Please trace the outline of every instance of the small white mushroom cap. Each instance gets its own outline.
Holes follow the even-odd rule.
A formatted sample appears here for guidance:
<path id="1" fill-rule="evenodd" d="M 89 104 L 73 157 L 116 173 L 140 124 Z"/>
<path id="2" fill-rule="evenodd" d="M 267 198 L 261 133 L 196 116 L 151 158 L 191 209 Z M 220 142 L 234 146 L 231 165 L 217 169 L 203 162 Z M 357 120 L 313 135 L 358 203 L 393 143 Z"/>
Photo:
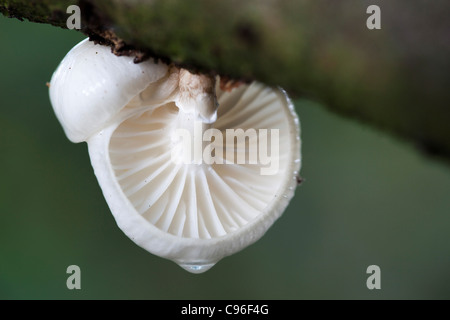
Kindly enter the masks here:
<path id="1" fill-rule="evenodd" d="M 68 53 L 52 76 L 50 84 L 50 99 L 57 117 L 63 127 L 68 138 L 73 142 L 85 141 L 89 136 L 98 131 L 138 94 L 150 84 L 162 78 L 167 74 L 168 66 L 162 63 L 145 63 L 135 64 L 131 57 L 118 57 L 112 54 L 108 47 L 95 44 L 86 39 L 77 45 Z"/>
<path id="2" fill-rule="evenodd" d="M 76 142 L 87 140 L 92 165 L 106 200 L 120 228 L 136 243 L 151 253 L 174 261 L 190 272 L 199 273 L 207 270 L 222 258 L 239 251 L 258 240 L 283 213 L 294 194 L 301 163 L 299 121 L 291 102 L 283 90 L 267 87 L 259 83 L 243 84 L 230 91 L 221 91 L 219 84 L 206 77 L 192 75 L 186 71 L 148 61 L 135 65 L 130 58 L 113 56 L 107 48 L 85 41 L 70 51 L 53 76 L 50 87 L 51 103 L 69 139 Z M 268 163 L 234 163 L 231 158 L 240 154 L 248 155 L 248 150 L 233 146 L 233 155 L 223 154 L 224 163 L 186 162 L 173 161 L 174 150 L 185 144 L 175 137 L 180 127 L 198 137 L 196 124 L 200 119 L 200 137 L 209 128 L 226 136 L 227 129 L 242 129 L 241 137 L 247 129 L 263 129 L 277 131 L 277 138 L 271 138 L 270 152 L 278 164 L 273 174 L 261 174 Z M 227 149 L 229 141 L 213 141 L 216 152 Z M 249 138 L 247 146 L 257 143 L 262 137 Z"/>

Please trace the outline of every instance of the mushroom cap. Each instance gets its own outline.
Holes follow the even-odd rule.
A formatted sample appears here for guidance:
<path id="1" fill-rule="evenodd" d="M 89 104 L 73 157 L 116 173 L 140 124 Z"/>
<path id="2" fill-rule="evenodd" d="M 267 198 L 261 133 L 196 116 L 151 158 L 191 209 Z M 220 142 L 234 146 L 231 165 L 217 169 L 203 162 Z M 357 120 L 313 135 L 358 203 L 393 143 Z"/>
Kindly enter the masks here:
<path id="1" fill-rule="evenodd" d="M 90 138 L 88 142 L 91 161 L 105 197 L 120 228 L 136 243 L 151 253 L 174 261 L 190 272 L 197 273 L 206 271 L 222 258 L 241 250 L 259 239 L 282 214 L 293 196 L 300 167 L 300 153 L 299 122 L 291 102 L 282 90 L 268 88 L 258 83 L 239 87 L 231 92 L 223 92 L 217 87 L 219 105 L 218 120 L 212 126 L 225 134 L 229 128 L 252 128 L 279 129 L 279 171 L 273 175 L 261 175 L 261 165 L 227 163 L 223 164 L 182 164 L 171 162 L 173 133 L 180 110 L 170 103 L 149 111 L 137 114 L 120 123 L 112 124 Z"/>
<path id="2" fill-rule="evenodd" d="M 84 141 L 90 136 L 102 128 L 116 116 L 120 110 L 151 83 L 155 82 L 167 74 L 168 66 L 162 63 L 145 63 L 135 64 L 132 57 L 120 57 L 113 55 L 108 47 L 95 44 L 87 39 L 85 39 L 70 50 L 55 71 L 50 82 L 50 99 L 56 115 L 69 139 L 73 142 L 79 142 Z"/>
<path id="3" fill-rule="evenodd" d="M 115 57 L 107 48 L 90 43 L 85 40 L 70 51 L 53 76 L 50 88 L 51 102 L 68 138 L 74 142 L 87 141 L 92 166 L 105 198 L 118 225 L 131 240 L 151 253 L 172 260 L 190 272 L 197 273 L 206 271 L 222 258 L 239 251 L 258 240 L 283 213 L 294 194 L 301 163 L 299 119 L 289 98 L 282 89 L 267 87 L 260 83 L 243 84 L 229 91 L 222 91 L 217 80 L 215 90 L 219 107 L 215 111 L 216 99 L 201 91 L 201 82 L 209 80 L 182 75 L 165 65 L 148 61 L 135 65 L 130 57 Z M 222 156 L 223 163 L 187 162 L 173 161 L 174 150 L 186 144 L 177 139 L 177 129 L 189 127 L 195 136 L 195 124 L 200 118 L 203 128 L 213 129 L 225 138 L 229 129 L 234 129 L 238 139 L 243 137 L 246 147 L 231 145 L 229 140 L 209 139 L 210 146 L 214 146 L 216 159 L 220 158 L 220 150 L 225 150 Z M 271 163 L 261 161 L 261 145 L 255 143 L 263 140 L 263 132 L 277 132 L 265 141 L 269 145 L 266 156 L 277 163 L 275 172 L 266 173 Z M 257 147 L 260 162 L 255 163 L 234 161 L 241 155 L 250 157 L 247 147 Z M 245 137 L 253 129 L 257 137 Z"/>

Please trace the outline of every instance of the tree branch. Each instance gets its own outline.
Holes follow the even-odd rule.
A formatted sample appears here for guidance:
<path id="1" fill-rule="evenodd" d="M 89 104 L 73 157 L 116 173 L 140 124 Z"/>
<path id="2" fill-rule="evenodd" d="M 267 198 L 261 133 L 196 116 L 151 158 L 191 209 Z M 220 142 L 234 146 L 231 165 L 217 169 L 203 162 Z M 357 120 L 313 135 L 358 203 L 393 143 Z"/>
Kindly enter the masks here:
<path id="1" fill-rule="evenodd" d="M 388 1 L 377 0 L 347 1 L 318 0 L 310 1 L 283 1 L 261 0 L 256 1 L 218 0 L 149 0 L 143 1 L 127 0 L 97 1 L 87 0 L 73 1 L 51 0 L 0 0 L 0 12 L 8 16 L 65 27 L 68 16 L 65 8 L 74 3 L 81 7 L 82 32 L 111 45 L 116 54 L 136 55 L 139 61 L 150 55 L 167 59 L 195 71 L 212 72 L 238 79 L 256 79 L 271 85 L 279 85 L 295 97 L 304 96 L 318 100 L 335 112 L 360 119 L 409 139 L 427 151 L 450 159 L 450 61 L 449 20 L 450 2 L 446 0 Z M 382 30 L 370 30 L 366 28 L 366 8 L 372 4 L 380 5 Z"/>

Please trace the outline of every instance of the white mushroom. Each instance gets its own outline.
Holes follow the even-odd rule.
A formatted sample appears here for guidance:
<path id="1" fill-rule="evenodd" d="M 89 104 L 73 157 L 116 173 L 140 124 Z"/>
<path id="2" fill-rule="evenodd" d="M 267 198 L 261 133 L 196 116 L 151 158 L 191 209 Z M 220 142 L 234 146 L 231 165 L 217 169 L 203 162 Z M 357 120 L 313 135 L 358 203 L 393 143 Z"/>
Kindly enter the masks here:
<path id="1" fill-rule="evenodd" d="M 284 91 L 263 86 L 259 83 L 243 84 L 229 91 L 222 91 L 218 81 L 206 76 L 192 74 L 185 70 L 150 61 L 136 64 L 128 57 L 117 57 L 106 47 L 84 40 L 70 51 L 54 73 L 50 85 L 50 98 L 56 114 L 69 139 L 74 142 L 87 141 L 92 165 L 106 200 L 120 228 L 136 243 L 151 253 L 174 261 L 190 272 L 198 273 L 206 271 L 222 258 L 238 251 L 258 240 L 281 215 L 294 195 L 300 164 L 299 123 L 292 104 Z"/>

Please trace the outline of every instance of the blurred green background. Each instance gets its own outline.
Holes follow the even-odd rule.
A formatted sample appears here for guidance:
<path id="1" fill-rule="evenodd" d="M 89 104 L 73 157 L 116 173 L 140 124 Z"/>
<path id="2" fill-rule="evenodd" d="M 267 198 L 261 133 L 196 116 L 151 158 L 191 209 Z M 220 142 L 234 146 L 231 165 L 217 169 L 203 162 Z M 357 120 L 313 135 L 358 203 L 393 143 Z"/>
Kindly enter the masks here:
<path id="1" fill-rule="evenodd" d="M 234 255 L 224 259 L 208 272 L 200 275 L 189 274 L 172 262 L 152 255 L 137 246 L 119 230 L 104 200 L 90 165 L 86 144 L 72 144 L 66 138 L 50 106 L 46 83 L 65 54 L 84 37 L 81 33 L 7 18 L 0 16 L 0 299 L 441 299 L 450 297 L 450 166 L 417 153 L 412 146 L 364 125 L 333 115 L 317 104 L 304 100 L 295 101 L 302 127 L 303 159 L 302 175 L 305 179 L 285 213 L 259 242 Z M 66 268 L 73 263 L 81 267 L 81 290 L 68 290 L 66 286 Z M 381 290 L 368 290 L 366 286 L 366 268 L 373 263 L 381 267 Z"/>

